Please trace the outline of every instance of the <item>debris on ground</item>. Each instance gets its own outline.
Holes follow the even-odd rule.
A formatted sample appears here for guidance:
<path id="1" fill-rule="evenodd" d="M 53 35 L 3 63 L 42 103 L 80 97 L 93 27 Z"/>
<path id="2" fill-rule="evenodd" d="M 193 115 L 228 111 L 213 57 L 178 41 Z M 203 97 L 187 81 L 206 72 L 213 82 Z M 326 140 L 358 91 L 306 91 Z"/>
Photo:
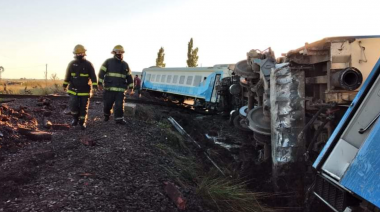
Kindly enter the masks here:
<path id="1" fill-rule="evenodd" d="M 17 146 L 21 146 L 29 141 L 33 141 L 52 140 L 52 132 L 46 131 L 50 129 L 57 130 L 67 130 L 70 128 L 68 124 L 58 123 L 53 124 L 50 120 L 59 120 L 56 115 L 52 116 L 53 111 L 59 111 L 54 107 L 53 107 L 49 98 L 42 97 L 36 101 L 35 99 L 31 99 L 7 101 L 8 104 L 2 103 L 0 107 L 0 131 L 3 135 L 1 138 L 1 145 L 5 148 L 13 148 Z M 46 117 L 50 117 L 49 121 Z M 18 141 L 16 142 L 9 142 L 11 141 Z M 34 108 L 33 105 L 37 105 Z"/>
<path id="2" fill-rule="evenodd" d="M 122 126 L 115 124 L 112 118 L 107 122 L 103 122 L 103 105 L 91 101 L 86 131 L 70 126 L 71 116 L 66 115 L 67 107 L 63 108 L 65 101 L 61 100 L 50 101 L 42 99 L 38 100 L 34 99 L 19 99 L 1 106 L 8 109 L 2 114 L 9 121 L 1 121 L 0 130 L 4 135 L 0 140 L 0 211 L 178 211 L 184 207 L 182 202 L 175 203 L 166 192 L 163 183 L 172 181 L 172 176 L 162 167 L 172 167 L 173 162 L 170 157 L 161 153 L 157 146 L 167 141 L 162 129 L 156 125 L 165 118 L 157 111 L 168 110 L 154 106 L 155 110 L 150 107 L 137 105 L 135 117 L 126 116 L 127 126 Z M 195 189 L 185 188 L 179 184 L 173 183 L 186 201 L 186 211 L 215 211 L 205 204 Z M 25 133 L 37 134 L 35 133 L 48 133 L 52 139 L 35 142 L 27 137 Z M 18 111 L 20 106 L 28 106 L 24 113 L 30 114 L 31 120 L 10 115 L 8 110 Z M 50 121 L 52 127 L 44 128 L 44 120 Z M 60 130 L 53 126 L 60 126 L 68 130 Z M 45 111 L 51 111 L 51 115 L 46 115 Z"/>
<path id="3" fill-rule="evenodd" d="M 63 100 L 54 100 L 44 97 L 39 99 L 20 99 L 1 105 L 0 140 L 0 191 L 0 211 L 183 211 L 233 211 L 234 204 L 229 208 L 218 208 L 225 203 L 219 201 L 232 202 L 242 208 L 252 208 L 260 212 L 267 204 L 260 205 L 257 201 L 262 191 L 268 192 L 267 185 L 271 185 L 266 176 L 261 178 L 260 173 L 249 164 L 254 164 L 254 156 L 249 156 L 250 148 L 256 148 L 248 142 L 252 135 L 244 132 L 238 133 L 221 116 L 197 114 L 187 110 L 175 109 L 154 105 L 127 104 L 125 118 L 128 124 L 124 126 L 116 125 L 112 117 L 107 123 L 103 121 L 103 102 L 90 101 L 88 121 L 86 130 L 70 126 L 71 118 L 67 103 Z M 169 117 L 177 123 L 185 134 L 181 135 L 171 124 Z M 228 182 L 234 179 L 249 179 L 253 186 L 240 181 Z M 228 190 L 236 188 L 240 189 L 234 197 Z M 28 135 L 40 137 L 47 136 L 37 142 Z M 249 197 L 231 201 L 240 195 Z M 247 200 L 256 202 L 246 204 Z"/>
<path id="4" fill-rule="evenodd" d="M 17 132 L 22 135 L 26 136 L 26 138 L 31 140 L 34 141 L 51 140 L 52 138 L 52 137 L 51 133 L 46 132 L 37 130 L 20 127 L 18 129 L 17 127 Z"/>
<path id="5" fill-rule="evenodd" d="M 181 193 L 178 189 L 173 183 L 169 182 L 165 182 L 165 191 L 166 193 L 170 198 L 176 205 L 180 210 L 185 210 L 186 204 L 186 202 Z"/>

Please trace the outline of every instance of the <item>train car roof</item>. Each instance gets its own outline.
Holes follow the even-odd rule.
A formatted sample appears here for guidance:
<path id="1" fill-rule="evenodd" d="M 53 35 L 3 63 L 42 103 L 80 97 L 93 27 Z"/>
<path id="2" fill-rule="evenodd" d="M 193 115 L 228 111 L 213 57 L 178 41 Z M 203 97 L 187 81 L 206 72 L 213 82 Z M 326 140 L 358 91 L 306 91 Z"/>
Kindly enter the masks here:
<path id="1" fill-rule="evenodd" d="M 186 71 L 197 72 L 212 71 L 216 69 L 226 69 L 232 64 L 217 64 L 219 65 L 215 65 L 212 67 L 172 67 L 166 68 L 156 67 L 152 67 L 143 69 L 143 71 L 149 69 L 149 71 Z"/>
<path id="2" fill-rule="evenodd" d="M 380 38 L 380 35 L 369 35 L 367 36 L 343 36 L 331 37 L 327 37 L 317 41 L 310 43 L 305 43 L 305 46 L 292 50 L 291 50 L 287 53 L 288 57 L 290 55 L 299 53 L 299 52 L 304 50 L 304 49 L 313 47 L 322 46 L 326 44 L 327 43 L 343 41 L 348 41 L 352 42 L 357 39 L 379 38 Z"/>

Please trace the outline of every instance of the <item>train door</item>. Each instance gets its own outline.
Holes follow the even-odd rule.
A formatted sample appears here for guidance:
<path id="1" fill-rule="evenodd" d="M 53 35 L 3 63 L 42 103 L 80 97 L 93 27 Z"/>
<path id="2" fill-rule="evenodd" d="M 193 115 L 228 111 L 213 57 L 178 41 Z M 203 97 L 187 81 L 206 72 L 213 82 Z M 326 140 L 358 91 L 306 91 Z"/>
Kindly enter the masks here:
<path id="1" fill-rule="evenodd" d="M 216 87 L 220 85 L 220 82 L 221 74 L 216 74 L 214 84 L 212 90 L 211 101 L 212 103 L 216 103 L 218 101 L 218 97 Z"/>

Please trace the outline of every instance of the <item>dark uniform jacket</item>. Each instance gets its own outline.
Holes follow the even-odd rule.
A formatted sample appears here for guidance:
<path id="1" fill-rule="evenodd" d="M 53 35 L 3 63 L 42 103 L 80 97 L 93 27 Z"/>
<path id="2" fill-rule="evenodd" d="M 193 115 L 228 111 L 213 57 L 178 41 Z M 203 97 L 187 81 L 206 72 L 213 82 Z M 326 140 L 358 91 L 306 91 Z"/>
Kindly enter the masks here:
<path id="1" fill-rule="evenodd" d="M 66 71 L 65 79 L 63 84 L 64 88 L 66 88 L 68 84 L 69 86 L 67 91 L 70 95 L 85 96 L 89 96 L 90 94 L 91 89 L 90 84 L 90 79 L 91 81 L 93 86 L 97 86 L 97 81 L 95 71 L 93 66 L 90 62 L 85 59 L 81 59 L 83 60 L 75 60 L 69 63 L 68 67 Z"/>
<path id="2" fill-rule="evenodd" d="M 105 61 L 101 67 L 100 71 L 99 72 L 99 77 L 98 81 L 99 85 L 103 85 L 104 83 L 104 89 L 110 91 L 114 91 L 123 92 L 127 89 L 129 84 L 133 83 L 133 80 L 129 66 L 125 61 L 117 59 L 118 58 L 110 58 Z"/>

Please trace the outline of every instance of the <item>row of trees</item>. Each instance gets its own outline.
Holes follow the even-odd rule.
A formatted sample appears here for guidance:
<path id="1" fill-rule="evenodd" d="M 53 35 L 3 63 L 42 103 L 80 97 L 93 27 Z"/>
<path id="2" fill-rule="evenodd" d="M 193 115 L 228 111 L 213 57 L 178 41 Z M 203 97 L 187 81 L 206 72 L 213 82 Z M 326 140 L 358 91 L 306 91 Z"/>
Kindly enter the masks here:
<path id="1" fill-rule="evenodd" d="M 187 67 L 196 67 L 198 66 L 197 61 L 198 63 L 198 47 L 194 49 L 193 46 L 193 39 L 192 37 L 188 44 L 187 61 Z M 165 52 L 164 54 L 164 49 L 162 46 L 157 53 L 156 66 L 159 67 L 165 67 L 166 65 L 164 62 Z"/>

